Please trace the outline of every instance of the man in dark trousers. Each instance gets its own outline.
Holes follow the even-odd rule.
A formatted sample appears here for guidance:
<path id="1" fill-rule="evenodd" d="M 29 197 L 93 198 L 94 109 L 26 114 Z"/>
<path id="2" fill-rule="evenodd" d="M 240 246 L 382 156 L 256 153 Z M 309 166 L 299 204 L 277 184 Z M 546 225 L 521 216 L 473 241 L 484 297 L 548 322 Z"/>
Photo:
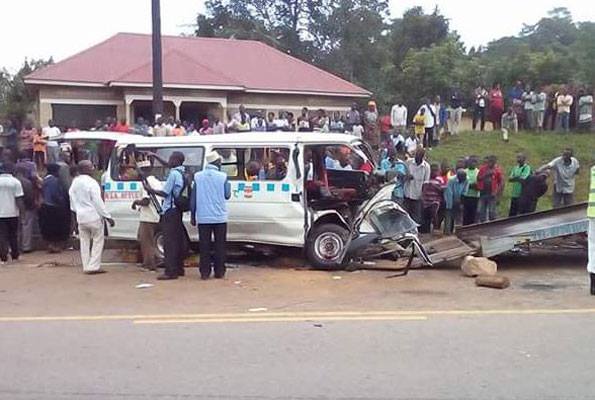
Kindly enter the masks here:
<path id="1" fill-rule="evenodd" d="M 226 205 L 226 201 L 231 197 L 231 187 L 224 172 L 220 171 L 221 163 L 221 157 L 215 150 L 206 155 L 207 165 L 203 170 L 195 174 L 191 200 L 191 224 L 196 227 L 197 223 L 200 243 L 200 268 L 201 279 L 205 280 L 210 277 L 212 270 L 211 264 L 213 250 L 214 277 L 221 280 L 225 275 L 226 238 L 228 214 Z"/>
<path id="2" fill-rule="evenodd" d="M 186 244 L 186 236 L 182 220 L 184 210 L 180 209 L 180 204 L 179 200 L 186 186 L 185 179 L 185 168 L 183 165 L 185 158 L 184 154 L 180 152 L 174 151 L 171 155 L 167 164 L 171 168 L 162 191 L 147 187 L 147 192 L 164 198 L 162 206 L 161 219 L 161 225 L 163 230 L 164 244 L 165 272 L 157 277 L 158 280 L 172 280 L 184 275 L 184 251 Z M 149 154 L 163 164 L 165 162 L 154 154 Z"/>

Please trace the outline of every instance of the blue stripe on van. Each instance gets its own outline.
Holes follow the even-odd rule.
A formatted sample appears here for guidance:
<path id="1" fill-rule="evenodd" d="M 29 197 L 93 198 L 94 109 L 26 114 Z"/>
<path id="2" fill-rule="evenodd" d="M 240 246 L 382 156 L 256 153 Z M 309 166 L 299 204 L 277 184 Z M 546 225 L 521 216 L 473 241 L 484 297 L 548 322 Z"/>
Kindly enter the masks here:
<path id="1" fill-rule="evenodd" d="M 131 184 L 130 182 L 130 191 L 137 191 L 138 189 L 138 184 L 136 182 L 132 182 Z"/>
<path id="2" fill-rule="evenodd" d="M 253 183 L 252 186 L 253 192 L 259 192 L 260 190 L 260 183 Z"/>
<path id="3" fill-rule="evenodd" d="M 118 182 L 116 185 L 117 192 L 118 191 L 124 191 L 124 183 L 122 182 Z"/>
<path id="4" fill-rule="evenodd" d="M 274 192 L 275 190 L 275 184 L 273 183 L 268 183 L 267 186 L 267 192 Z"/>
<path id="5" fill-rule="evenodd" d="M 245 183 L 239 183 L 238 186 L 238 191 L 244 191 L 245 187 Z"/>
<path id="6" fill-rule="evenodd" d="M 286 183 L 282 184 L 282 191 L 285 192 L 289 192 L 290 190 L 290 185 Z"/>
<path id="7" fill-rule="evenodd" d="M 104 190 L 106 191 L 110 191 L 111 189 L 111 183 L 107 182 L 109 183 L 105 183 L 104 186 Z"/>

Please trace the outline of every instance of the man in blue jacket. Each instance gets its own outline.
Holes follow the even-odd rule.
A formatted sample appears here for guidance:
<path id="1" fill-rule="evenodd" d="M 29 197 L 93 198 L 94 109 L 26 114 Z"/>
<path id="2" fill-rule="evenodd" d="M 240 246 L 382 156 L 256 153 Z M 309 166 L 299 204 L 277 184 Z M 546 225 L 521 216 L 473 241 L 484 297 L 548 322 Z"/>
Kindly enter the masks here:
<path id="1" fill-rule="evenodd" d="M 206 155 L 206 165 L 203 170 L 195 174 L 193 188 L 191 196 L 191 223 L 194 227 L 198 224 L 200 259 L 199 267 L 201 279 L 205 280 L 210 277 L 212 270 L 211 264 L 213 252 L 214 277 L 221 280 L 225 275 L 226 238 L 228 214 L 226 205 L 226 201 L 231 197 L 231 187 L 224 172 L 220 171 L 221 167 L 221 157 L 215 150 Z"/>

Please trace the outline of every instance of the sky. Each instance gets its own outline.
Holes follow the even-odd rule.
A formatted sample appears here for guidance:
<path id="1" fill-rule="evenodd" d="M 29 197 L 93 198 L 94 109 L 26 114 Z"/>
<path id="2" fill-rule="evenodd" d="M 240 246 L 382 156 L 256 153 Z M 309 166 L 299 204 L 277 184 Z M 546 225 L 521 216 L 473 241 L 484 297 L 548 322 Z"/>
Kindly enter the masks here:
<path id="1" fill-rule="evenodd" d="M 52 56 L 58 61 L 95 44 L 119 32 L 149 33 L 151 29 L 151 0 L 145 0 L 9 0 L 2 0 L 2 22 L 0 26 L 0 36 L 2 43 L 0 50 L 0 68 L 4 67 L 14 74 L 25 58 L 48 58 Z M 595 21 L 595 9 L 592 5 L 592 0 L 547 0 L 531 1 L 515 0 L 475 1 L 453 0 L 390 0 L 391 17 L 400 17 L 406 9 L 420 4 L 428 13 L 438 6 L 442 14 L 450 20 L 451 28 L 457 31 L 467 47 L 483 45 L 494 39 L 517 34 L 522 29 L 523 23 L 535 23 L 550 10 L 558 6 L 564 6 L 570 9 L 576 21 Z M 191 33 L 196 13 L 204 10 L 204 0 L 161 0 L 162 34 Z"/>

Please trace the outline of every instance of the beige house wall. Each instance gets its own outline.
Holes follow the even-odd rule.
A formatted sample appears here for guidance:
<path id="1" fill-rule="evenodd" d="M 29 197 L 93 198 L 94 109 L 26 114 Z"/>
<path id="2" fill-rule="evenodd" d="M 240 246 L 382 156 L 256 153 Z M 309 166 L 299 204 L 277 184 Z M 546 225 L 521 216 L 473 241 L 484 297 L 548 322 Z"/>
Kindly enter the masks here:
<path id="1" fill-rule="evenodd" d="M 328 111 L 340 111 L 345 112 L 357 98 L 350 97 L 306 95 L 296 94 L 273 94 L 245 93 L 192 89 L 173 89 L 165 88 L 164 93 L 164 99 L 173 103 L 174 109 L 168 104 L 166 112 L 173 116 L 182 103 L 187 101 L 205 103 L 209 104 L 209 114 L 227 121 L 227 116 L 236 112 L 242 103 L 249 109 L 258 109 L 267 112 L 291 111 L 297 115 L 302 108 L 317 109 L 322 108 Z M 37 87 L 38 91 L 37 123 L 43 126 L 52 116 L 52 104 L 108 104 L 117 106 L 117 117 L 127 119 L 131 124 L 132 108 L 133 100 L 152 100 L 152 92 L 150 88 L 117 88 L 58 86 L 49 85 Z"/>

